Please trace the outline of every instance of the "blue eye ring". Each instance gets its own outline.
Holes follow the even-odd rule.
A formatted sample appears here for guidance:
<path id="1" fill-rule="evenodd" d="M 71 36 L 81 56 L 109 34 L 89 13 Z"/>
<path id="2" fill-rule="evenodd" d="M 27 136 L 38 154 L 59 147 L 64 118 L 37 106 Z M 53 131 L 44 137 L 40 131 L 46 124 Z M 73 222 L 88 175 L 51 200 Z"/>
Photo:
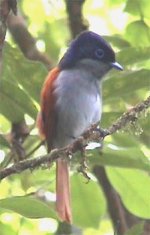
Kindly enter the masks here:
<path id="1" fill-rule="evenodd" d="M 102 59 L 104 56 L 104 50 L 100 48 L 95 51 L 95 55 L 98 59 Z"/>

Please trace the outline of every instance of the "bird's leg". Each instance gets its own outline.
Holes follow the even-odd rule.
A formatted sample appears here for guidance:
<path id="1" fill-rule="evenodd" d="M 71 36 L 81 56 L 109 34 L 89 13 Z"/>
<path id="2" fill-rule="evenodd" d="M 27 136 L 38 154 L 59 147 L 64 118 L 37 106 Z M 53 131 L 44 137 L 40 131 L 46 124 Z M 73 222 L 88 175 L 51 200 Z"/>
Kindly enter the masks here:
<path id="1" fill-rule="evenodd" d="M 103 138 L 111 133 L 106 129 L 103 129 L 98 127 L 94 130 L 98 132 L 101 139 L 105 139 Z"/>
<path id="2" fill-rule="evenodd" d="M 23 147 L 21 142 L 17 139 L 13 139 L 12 142 L 12 148 L 13 158 L 14 162 L 18 162 L 25 159 L 25 149 Z"/>
<path id="3" fill-rule="evenodd" d="M 93 133 L 93 138 L 92 139 L 97 141 L 99 139 L 101 142 L 105 137 L 106 136 L 110 134 L 110 133 L 107 129 L 103 129 L 99 127 L 95 127 L 97 128 L 94 128 Z"/>
<path id="4" fill-rule="evenodd" d="M 94 123 L 96 124 L 92 124 L 89 128 L 90 129 L 87 129 L 83 134 L 83 136 L 85 139 L 89 139 L 89 135 L 90 137 L 90 141 L 93 140 L 91 141 L 96 141 L 96 143 L 99 138 L 100 141 L 104 139 L 105 137 L 106 136 L 110 134 L 110 131 L 106 129 L 103 129 L 98 126 L 98 123 Z"/>

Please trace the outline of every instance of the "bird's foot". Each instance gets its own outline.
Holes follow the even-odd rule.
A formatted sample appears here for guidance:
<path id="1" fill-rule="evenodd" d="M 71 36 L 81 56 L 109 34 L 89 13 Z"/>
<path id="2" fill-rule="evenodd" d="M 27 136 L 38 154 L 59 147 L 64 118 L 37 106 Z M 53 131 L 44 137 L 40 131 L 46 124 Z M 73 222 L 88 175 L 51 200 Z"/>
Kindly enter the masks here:
<path id="1" fill-rule="evenodd" d="M 107 129 L 103 129 L 98 127 L 93 131 L 98 134 L 99 139 L 103 140 L 106 136 L 110 134 L 110 133 Z"/>

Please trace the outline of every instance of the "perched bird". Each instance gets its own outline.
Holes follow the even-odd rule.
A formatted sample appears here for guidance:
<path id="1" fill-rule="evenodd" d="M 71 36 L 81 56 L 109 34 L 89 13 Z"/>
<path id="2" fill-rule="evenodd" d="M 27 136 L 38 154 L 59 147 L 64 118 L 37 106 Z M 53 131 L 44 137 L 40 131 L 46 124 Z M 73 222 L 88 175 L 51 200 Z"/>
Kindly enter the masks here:
<path id="1" fill-rule="evenodd" d="M 122 66 L 115 61 L 115 53 L 111 47 L 102 37 L 95 33 L 90 31 L 85 31 L 79 35 L 76 39 L 72 41 L 68 49 L 56 67 L 51 71 L 49 73 L 44 84 L 41 94 L 41 109 L 37 121 L 40 133 L 43 135 L 46 140 L 48 148 L 48 153 L 51 149 L 64 147 L 73 142 L 78 137 L 92 124 L 97 122 L 101 119 L 102 107 L 102 99 L 101 92 L 102 78 L 110 69 L 114 68 L 122 71 Z M 70 201 L 69 176 L 68 167 L 68 163 L 66 159 L 59 159 L 56 163 L 56 209 L 61 220 L 71 222 L 72 219 Z"/>

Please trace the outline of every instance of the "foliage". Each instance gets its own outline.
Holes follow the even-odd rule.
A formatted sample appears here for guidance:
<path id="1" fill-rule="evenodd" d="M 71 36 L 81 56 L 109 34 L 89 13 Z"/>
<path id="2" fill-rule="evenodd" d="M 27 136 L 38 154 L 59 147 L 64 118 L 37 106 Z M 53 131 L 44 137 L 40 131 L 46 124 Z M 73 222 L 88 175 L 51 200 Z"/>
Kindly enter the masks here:
<path id="1" fill-rule="evenodd" d="M 150 50 L 150 17 L 149 12 L 150 6 L 150 2 L 145 0 L 136 0 L 132 1 L 114 0 L 103 1 L 102 5 L 96 0 L 93 1 L 87 0 L 84 6 L 84 17 L 89 21 L 90 29 L 102 34 L 106 31 L 101 27 L 94 27 L 105 21 L 106 28 L 109 34 L 105 37 L 117 51 L 117 61 L 124 66 L 124 71 L 120 73 L 115 71 L 108 74 L 103 84 L 103 114 L 101 126 L 105 128 L 114 122 L 123 112 L 148 96 L 150 85 L 150 62 L 149 58 Z M 88 150 L 89 160 L 89 164 L 91 168 L 95 165 L 99 165 L 106 166 L 107 175 L 111 183 L 120 195 L 124 205 L 131 213 L 136 215 L 141 218 L 146 219 L 150 219 L 150 182 L 148 174 L 150 169 L 149 154 L 150 136 L 149 113 L 146 112 L 138 117 L 138 121 L 128 125 L 125 130 L 106 138 L 102 152 L 98 149 Z M 23 144 L 26 154 L 29 154 L 40 141 L 37 132 L 35 125 L 36 118 L 39 107 L 40 90 L 47 72 L 43 64 L 39 62 L 32 62 L 26 59 L 9 36 L 3 52 L 3 71 L 0 80 L 0 169 L 7 165 L 7 162 L 11 162 L 11 145 L 7 136 L 10 131 L 11 123 L 17 123 L 25 119 L 31 131 L 30 135 L 25 140 Z M 2 235 L 11 234 L 16 234 L 23 235 L 25 230 L 29 234 L 35 233 L 39 235 L 54 234 L 57 226 L 57 218 L 54 209 L 53 194 L 55 191 L 54 183 L 55 179 L 54 165 L 50 170 L 46 169 L 38 169 L 32 173 L 28 172 L 10 177 L 1 182 L 0 187 L 0 209 L 1 213 L 0 218 L 0 230 Z M 48 53 L 56 65 L 58 59 L 65 49 L 70 38 L 64 1 L 37 1 L 22 0 L 19 4 L 22 11 L 27 17 L 27 23 L 30 31 L 37 40 L 37 46 L 42 50 L 46 49 L 47 55 Z M 74 171 L 71 177 L 74 224 L 82 228 L 85 235 L 95 234 L 105 234 L 112 231 L 110 221 L 109 225 L 106 219 L 107 215 L 106 200 L 101 189 L 93 175 L 90 182 L 85 184 L 85 179 L 81 177 Z M 142 224 L 139 224 L 126 234 L 132 234 L 141 235 L 140 231 Z M 41 155 L 46 152 L 45 148 L 42 146 L 29 157 L 35 157 Z M 23 217 L 33 218 L 45 218 L 50 217 L 51 219 L 30 220 Z M 114 19 L 117 11 L 120 18 L 118 23 Z M 42 224 L 46 221 L 47 225 L 43 230 Z M 10 210 L 24 216 L 24 217 L 18 215 L 10 212 Z M 44 200 L 45 195 L 49 196 Z M 121 22 L 123 28 L 120 29 Z M 19 224 L 14 227 L 14 223 Z M 38 229 L 38 224 L 42 226 Z M 126 19 L 124 24 L 124 15 Z M 33 8 L 36 13 L 33 13 Z"/>

